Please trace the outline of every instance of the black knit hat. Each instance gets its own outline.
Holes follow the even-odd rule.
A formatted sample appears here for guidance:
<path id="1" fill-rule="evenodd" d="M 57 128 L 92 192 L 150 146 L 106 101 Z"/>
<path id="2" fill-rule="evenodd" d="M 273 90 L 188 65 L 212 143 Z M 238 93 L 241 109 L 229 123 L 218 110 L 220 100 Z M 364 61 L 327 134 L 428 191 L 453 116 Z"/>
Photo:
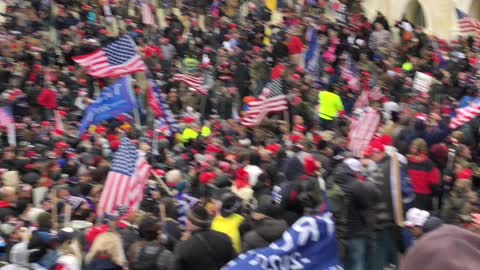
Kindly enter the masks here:
<path id="1" fill-rule="evenodd" d="M 211 217 L 206 210 L 203 205 L 195 205 L 195 206 L 191 208 L 187 215 L 188 220 L 192 223 L 192 224 L 205 229 L 210 227 L 211 221 Z"/>
<path id="2" fill-rule="evenodd" d="M 269 217 L 274 217 L 278 214 L 279 209 L 278 205 L 274 204 L 272 200 L 272 196 L 267 195 L 263 195 L 258 199 L 257 206 L 253 212 L 257 213 L 262 214 Z"/>
<path id="3" fill-rule="evenodd" d="M 221 216 L 223 217 L 227 217 L 231 215 L 239 210 L 241 206 L 241 199 L 233 193 L 229 191 L 229 193 L 224 194 L 221 199 L 222 203 L 221 211 Z"/>

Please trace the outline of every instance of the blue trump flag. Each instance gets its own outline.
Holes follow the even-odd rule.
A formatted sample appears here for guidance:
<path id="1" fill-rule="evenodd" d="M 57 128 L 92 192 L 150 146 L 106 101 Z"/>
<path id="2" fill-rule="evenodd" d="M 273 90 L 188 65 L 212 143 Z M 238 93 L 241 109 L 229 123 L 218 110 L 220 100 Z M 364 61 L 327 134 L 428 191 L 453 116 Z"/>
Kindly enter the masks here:
<path id="1" fill-rule="evenodd" d="M 118 116 L 124 113 L 128 113 L 137 108 L 137 105 L 131 89 L 130 77 L 122 77 L 100 93 L 93 104 L 88 107 L 81 122 L 79 130 L 79 136 L 85 132 L 90 125 L 94 125 Z"/>
<path id="2" fill-rule="evenodd" d="M 339 259 L 335 234 L 334 224 L 329 213 L 319 216 L 306 216 L 301 218 L 290 227 L 283 235 L 281 239 L 262 249 L 252 250 L 240 255 L 235 259 L 222 268 L 222 270 L 265 270 L 276 269 L 280 270 L 284 269 L 305 270 L 343 270 Z"/>

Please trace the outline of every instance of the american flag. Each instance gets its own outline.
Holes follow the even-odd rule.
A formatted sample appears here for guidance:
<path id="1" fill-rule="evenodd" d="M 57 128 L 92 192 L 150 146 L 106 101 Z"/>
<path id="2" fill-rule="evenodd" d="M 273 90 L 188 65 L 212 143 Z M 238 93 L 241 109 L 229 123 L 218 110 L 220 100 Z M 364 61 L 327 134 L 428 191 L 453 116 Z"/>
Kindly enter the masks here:
<path id="1" fill-rule="evenodd" d="M 462 108 L 457 109 L 456 114 L 456 116 L 451 119 L 449 126 L 452 129 L 456 129 L 469 122 L 480 115 L 480 103 L 474 103 L 470 105 Z"/>
<path id="2" fill-rule="evenodd" d="M 14 120 L 9 107 L 3 107 L 1 108 L 0 109 L 0 126 L 8 127 L 9 126 L 14 125 Z"/>
<path id="3" fill-rule="evenodd" d="M 459 27 L 461 33 L 466 34 L 474 34 L 478 35 L 480 31 L 480 21 L 476 19 L 469 16 L 460 10 L 456 9 L 458 19 L 458 23 Z"/>
<path id="4" fill-rule="evenodd" d="M 480 47 L 480 21 L 476 19 L 469 16 L 460 10 L 456 9 L 458 19 L 458 23 L 459 29 L 462 34 L 468 35 L 472 35 L 474 38 L 474 49 L 478 50 Z"/>
<path id="5" fill-rule="evenodd" d="M 137 51 L 135 43 L 128 34 L 120 38 L 103 48 L 99 49 L 93 53 L 81 56 L 73 57 L 73 60 L 86 69 L 88 74 L 95 77 L 118 77 L 142 71 L 146 71 L 147 69 L 143 61 Z"/>
<path id="6" fill-rule="evenodd" d="M 269 113 L 274 112 L 279 112 L 284 111 L 288 109 L 288 105 L 285 94 L 283 93 L 282 88 L 283 88 L 281 79 L 277 79 L 271 81 L 266 85 L 261 94 L 258 101 L 253 101 L 248 104 L 249 109 L 245 112 L 245 116 L 241 118 L 241 124 L 249 127 L 253 126 L 257 126 Z"/>
<path id="7" fill-rule="evenodd" d="M 203 95 L 207 95 L 208 91 L 203 86 L 204 80 L 203 76 L 195 77 L 196 76 L 181 74 L 178 73 L 174 75 L 173 80 L 178 82 L 182 82 L 184 83 L 192 89 L 196 91 L 200 94 Z"/>
<path id="8" fill-rule="evenodd" d="M 358 157 L 363 157 L 363 153 L 373 138 L 375 134 L 380 123 L 380 115 L 377 110 L 369 107 L 360 112 L 358 116 L 353 117 L 350 125 L 350 129 L 348 135 L 348 148 Z"/>
<path id="9" fill-rule="evenodd" d="M 115 153 L 111 169 L 107 177 L 103 191 L 101 195 L 97 210 L 97 215 L 102 216 L 105 214 L 112 215 L 116 215 L 119 208 L 123 207 L 127 207 L 135 212 L 138 208 L 143 198 L 144 188 L 146 182 L 150 175 L 151 167 L 144 158 L 143 153 L 139 152 L 127 137 L 123 137 L 121 143 L 119 150 Z"/>
<path id="10" fill-rule="evenodd" d="M 62 117 L 59 110 L 54 110 L 55 129 L 56 130 L 64 132 L 65 131 L 64 126 L 62 119 Z"/>
<path id="11" fill-rule="evenodd" d="M 180 130 L 179 126 L 165 98 L 165 94 L 161 92 L 158 86 L 154 81 L 150 79 L 149 82 L 152 98 L 156 101 L 148 101 L 153 103 L 149 106 L 152 106 L 156 108 L 152 108 L 157 118 L 163 118 L 164 126 L 168 127 L 169 131 L 170 131 L 170 135 L 174 134 Z"/>
<path id="12" fill-rule="evenodd" d="M 342 74 L 341 72 L 342 79 L 343 79 L 347 82 L 349 87 L 353 90 L 355 91 L 359 91 L 360 89 L 360 72 L 356 63 L 350 54 L 346 54 L 346 60 L 345 65 L 342 69 Z"/>
<path id="13" fill-rule="evenodd" d="M 16 132 L 15 121 L 9 107 L 3 107 L 1 108 L 0 109 L 0 126 L 2 126 L 6 127 L 7 131 L 8 142 L 10 146 L 15 146 L 16 144 Z"/>
<path id="14" fill-rule="evenodd" d="M 152 10 L 149 4 L 145 1 L 144 0 L 141 4 L 142 12 L 142 23 L 146 25 L 154 26 L 156 25 L 154 15 L 153 16 Z"/>

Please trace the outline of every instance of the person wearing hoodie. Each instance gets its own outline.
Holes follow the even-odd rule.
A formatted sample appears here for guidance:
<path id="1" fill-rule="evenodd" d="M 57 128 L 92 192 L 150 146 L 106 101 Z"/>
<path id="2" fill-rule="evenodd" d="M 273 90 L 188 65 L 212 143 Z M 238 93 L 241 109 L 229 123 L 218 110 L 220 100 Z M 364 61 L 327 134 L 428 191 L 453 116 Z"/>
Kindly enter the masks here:
<path id="1" fill-rule="evenodd" d="M 283 220 L 273 218 L 278 211 L 278 206 L 272 203 L 272 199 L 271 196 L 265 195 L 260 197 L 256 208 L 251 215 L 251 220 L 252 228 L 244 235 L 242 243 L 242 251 L 244 252 L 250 250 L 266 247 L 273 242 L 281 238 L 282 234 L 288 229 L 288 224 Z"/>
<path id="2" fill-rule="evenodd" d="M 427 156 L 427 145 L 424 139 L 417 138 L 411 143 L 408 158 L 407 172 L 411 180 L 416 197 L 415 198 L 415 207 L 424 210 L 431 212 L 433 209 L 433 195 L 435 187 L 440 184 L 440 173 L 436 166 Z"/>
<path id="3" fill-rule="evenodd" d="M 359 176 L 362 166 L 360 161 L 354 158 L 347 158 L 337 166 L 327 181 L 327 186 L 337 185 L 343 191 L 344 195 L 343 202 L 337 204 L 337 214 L 336 218 L 337 234 L 340 245 L 344 245 L 341 249 L 345 258 L 344 257 L 346 270 L 357 270 L 366 269 L 368 238 L 370 225 L 369 216 L 373 202 L 372 198 L 376 196 L 377 189 L 370 182 L 361 182 Z"/>
<path id="4" fill-rule="evenodd" d="M 240 226 L 244 221 L 244 217 L 236 213 L 240 210 L 242 203 L 241 199 L 231 192 L 227 192 L 221 196 L 221 204 L 220 215 L 217 215 L 213 220 L 211 225 L 211 229 L 215 231 L 223 233 L 229 236 L 232 242 L 234 249 L 237 254 L 241 252 L 241 247 Z"/>

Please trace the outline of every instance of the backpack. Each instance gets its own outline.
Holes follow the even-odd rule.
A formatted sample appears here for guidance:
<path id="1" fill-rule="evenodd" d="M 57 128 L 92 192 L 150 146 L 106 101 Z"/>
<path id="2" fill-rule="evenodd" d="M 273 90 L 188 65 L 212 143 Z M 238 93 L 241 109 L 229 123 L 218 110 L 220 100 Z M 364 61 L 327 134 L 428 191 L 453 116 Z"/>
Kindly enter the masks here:
<path id="1" fill-rule="evenodd" d="M 166 255 L 163 253 L 168 252 L 159 242 L 156 241 L 152 242 L 146 242 L 141 249 L 135 261 L 131 262 L 131 266 L 130 269 L 135 270 L 161 270 L 157 266 L 157 262 L 161 255 Z"/>

